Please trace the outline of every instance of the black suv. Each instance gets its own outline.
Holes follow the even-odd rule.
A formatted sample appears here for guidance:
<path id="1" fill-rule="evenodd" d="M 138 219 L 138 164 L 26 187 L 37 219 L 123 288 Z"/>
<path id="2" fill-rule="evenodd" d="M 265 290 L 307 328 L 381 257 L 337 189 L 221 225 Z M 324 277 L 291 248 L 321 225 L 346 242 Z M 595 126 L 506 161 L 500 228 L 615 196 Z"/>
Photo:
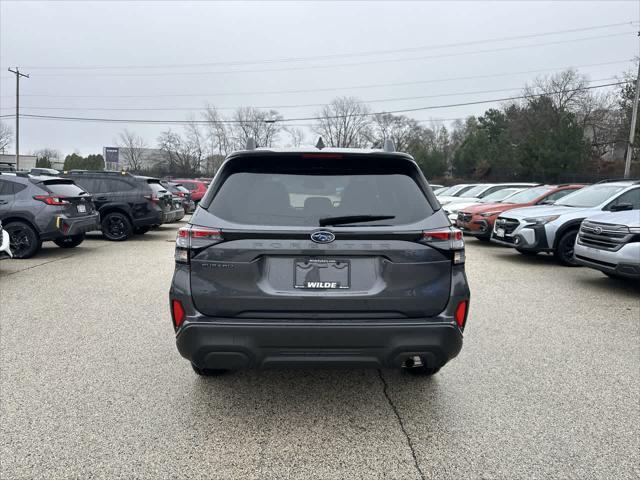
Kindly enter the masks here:
<path id="1" fill-rule="evenodd" d="M 2 173 L 0 177 L 0 220 L 10 237 L 10 248 L 14 258 L 28 258 L 36 254 L 41 247 L 43 241 L 51 241 L 63 248 L 73 248 L 83 242 L 85 232 L 99 229 L 99 215 L 95 210 L 90 195 L 71 180 L 62 178 L 33 176 L 25 173 Z"/>
<path id="2" fill-rule="evenodd" d="M 154 226 L 173 221 L 183 212 L 173 204 L 172 196 L 160 183 L 159 179 L 149 177 L 132 175 L 125 172 L 90 171 L 73 170 L 65 173 L 65 177 L 73 179 L 76 183 L 93 195 L 93 200 L 101 216 L 101 229 L 103 234 L 108 240 L 119 241 L 125 240 L 133 234 L 144 234 Z"/>
<path id="3" fill-rule="evenodd" d="M 386 151 L 331 149 L 296 152 L 257 149 L 232 153 L 224 163 L 188 225 L 178 231 L 175 255 L 176 264 L 170 292 L 170 305 L 178 349 L 199 375 L 213 375 L 225 370 L 279 366 L 326 366 L 403 367 L 411 373 L 433 374 L 460 352 L 470 297 L 464 266 L 464 245 L 461 231 L 453 228 L 416 163 L 409 155 Z"/>

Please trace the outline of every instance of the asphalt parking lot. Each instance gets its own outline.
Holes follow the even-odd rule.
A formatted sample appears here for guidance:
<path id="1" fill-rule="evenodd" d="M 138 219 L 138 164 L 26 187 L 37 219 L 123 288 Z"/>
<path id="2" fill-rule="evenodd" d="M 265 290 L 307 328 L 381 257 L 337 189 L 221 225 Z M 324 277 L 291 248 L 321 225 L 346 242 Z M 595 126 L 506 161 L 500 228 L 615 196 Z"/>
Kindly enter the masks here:
<path id="1" fill-rule="evenodd" d="M 168 306 L 168 290 L 173 268 L 174 226 L 166 226 L 124 243 L 109 243 L 95 236 L 73 250 L 62 250 L 49 243 L 33 260 L 0 262 L 0 409 L 0 479 L 135 478 L 300 479 L 379 478 L 397 479 L 632 478 L 640 477 L 640 297 L 638 288 L 585 268 L 560 268 L 548 257 L 525 258 L 508 250 L 468 240 L 467 269 L 472 290 L 471 312 L 461 355 L 430 380 L 393 371 L 349 370 L 277 370 L 237 373 L 209 379 L 198 378 L 176 351 Z"/>

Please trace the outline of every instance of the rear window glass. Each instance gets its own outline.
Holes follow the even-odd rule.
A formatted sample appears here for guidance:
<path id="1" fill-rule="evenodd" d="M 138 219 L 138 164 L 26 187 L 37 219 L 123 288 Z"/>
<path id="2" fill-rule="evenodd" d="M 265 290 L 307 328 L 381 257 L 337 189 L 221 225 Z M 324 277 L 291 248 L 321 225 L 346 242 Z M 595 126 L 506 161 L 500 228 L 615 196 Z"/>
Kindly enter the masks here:
<path id="1" fill-rule="evenodd" d="M 72 182 L 68 181 L 47 181 L 43 183 L 48 191 L 56 195 L 65 196 L 78 196 L 86 194 L 84 190 L 77 185 Z"/>
<path id="2" fill-rule="evenodd" d="M 207 210 L 220 218 L 234 223 L 279 226 L 318 226 L 321 218 L 358 215 L 395 216 L 391 219 L 355 223 L 360 226 L 373 225 L 397 225 L 413 223 L 428 217 L 433 212 L 423 192 L 413 178 L 406 174 L 320 175 L 273 173 L 239 172 L 230 175 L 223 184 Z"/>
<path id="3" fill-rule="evenodd" d="M 154 193 L 167 193 L 167 192 L 166 188 L 159 183 L 157 182 L 148 182 L 149 187 L 151 188 Z"/>

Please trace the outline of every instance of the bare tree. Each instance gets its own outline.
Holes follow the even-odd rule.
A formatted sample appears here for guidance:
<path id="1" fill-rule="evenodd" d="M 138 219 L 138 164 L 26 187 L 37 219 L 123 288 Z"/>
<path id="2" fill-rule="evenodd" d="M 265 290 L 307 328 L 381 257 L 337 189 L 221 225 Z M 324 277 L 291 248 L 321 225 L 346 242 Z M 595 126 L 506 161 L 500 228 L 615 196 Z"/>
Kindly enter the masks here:
<path id="1" fill-rule="evenodd" d="M 10 126 L 0 121 L 0 152 L 4 153 L 7 146 L 12 142 L 13 136 L 13 132 Z"/>
<path id="2" fill-rule="evenodd" d="M 58 150 L 49 148 L 43 148 L 33 153 L 37 156 L 36 167 L 51 168 L 54 161 L 60 160 L 60 153 Z"/>
<path id="3" fill-rule="evenodd" d="M 379 148 L 383 147 L 386 140 L 389 139 L 393 141 L 396 150 L 401 151 L 406 151 L 414 140 L 421 135 L 421 128 L 416 121 L 405 116 L 399 116 L 386 113 L 374 115 L 371 130 L 371 141 L 374 147 Z"/>
<path id="4" fill-rule="evenodd" d="M 266 111 L 257 109 L 253 107 L 240 107 L 234 113 L 233 122 L 234 138 L 237 146 L 243 148 L 249 138 L 253 138 L 259 147 L 271 147 L 277 142 L 279 133 L 282 131 L 282 125 L 278 122 L 282 117 L 274 110 Z"/>
<path id="5" fill-rule="evenodd" d="M 194 119 L 191 119 L 185 128 L 186 138 L 186 146 L 188 150 L 191 161 L 191 170 L 194 172 L 200 172 L 202 169 L 202 164 L 205 157 L 205 137 L 199 126 Z"/>
<path id="6" fill-rule="evenodd" d="M 191 150 L 188 142 L 179 134 L 170 129 L 161 133 L 158 139 L 158 147 L 164 152 L 166 159 L 166 170 L 170 173 L 177 173 L 190 176 L 193 172 L 192 167 L 192 159 Z"/>
<path id="7" fill-rule="evenodd" d="M 121 153 L 129 169 L 133 171 L 142 171 L 144 168 L 144 151 L 148 146 L 143 137 L 126 129 L 119 134 L 119 138 L 117 143 L 120 148 Z"/>
<path id="8" fill-rule="evenodd" d="M 337 147 L 364 147 L 369 144 L 371 135 L 370 131 L 371 121 L 369 117 L 370 112 L 369 107 L 352 97 L 340 97 L 333 100 L 330 104 L 323 107 L 317 114 L 319 119 L 313 128 L 314 132 L 322 136 L 325 143 L 330 146 Z"/>
<path id="9" fill-rule="evenodd" d="M 574 69 L 569 69 L 552 75 L 537 78 L 532 85 L 526 85 L 524 93 L 527 96 L 536 96 L 543 95 L 548 97 L 552 100 L 554 107 L 558 110 L 563 110 L 573 112 L 578 111 L 581 105 L 589 94 L 588 90 L 583 89 L 588 86 L 588 78 Z"/>
<path id="10" fill-rule="evenodd" d="M 203 117 L 207 122 L 207 137 L 210 147 L 210 155 L 225 156 L 232 152 L 236 147 L 233 137 L 233 133 L 227 124 L 224 118 L 222 117 L 214 106 L 208 105 L 205 110 Z"/>
<path id="11" fill-rule="evenodd" d="M 290 140 L 289 146 L 297 148 L 300 147 L 304 143 L 305 137 L 304 131 L 302 129 L 295 127 L 285 127 L 284 129 L 289 136 Z"/>

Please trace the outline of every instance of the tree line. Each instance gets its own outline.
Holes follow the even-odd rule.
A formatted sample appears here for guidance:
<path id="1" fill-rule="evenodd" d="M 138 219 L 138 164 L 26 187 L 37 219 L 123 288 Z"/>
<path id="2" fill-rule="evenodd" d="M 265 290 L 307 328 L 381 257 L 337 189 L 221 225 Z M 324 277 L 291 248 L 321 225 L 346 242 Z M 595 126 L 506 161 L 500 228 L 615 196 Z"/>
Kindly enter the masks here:
<path id="1" fill-rule="evenodd" d="M 315 113 L 315 119 L 307 128 L 322 138 L 326 146 L 350 148 L 381 148 L 387 139 L 391 139 L 398 150 L 411 154 L 429 179 L 459 179 L 492 181 L 523 180 L 546 182 L 571 181 L 592 181 L 601 178 L 622 175 L 636 80 L 630 72 L 620 78 L 626 82 L 609 91 L 589 89 L 589 78 L 573 69 L 556 74 L 539 78 L 525 87 L 519 99 L 505 102 L 500 107 L 487 109 L 484 114 L 454 121 L 449 127 L 438 121 L 420 121 L 407 116 L 388 113 L 373 113 L 370 106 L 354 97 L 338 97 Z M 149 159 L 147 140 L 134 132 L 125 129 L 117 138 L 122 160 L 131 171 L 159 175 L 213 175 L 228 153 L 244 148 L 248 139 L 253 138 L 260 147 L 288 146 L 297 147 L 310 142 L 300 127 L 288 126 L 278 111 L 243 107 L 226 116 L 209 104 L 198 119 L 190 118 L 181 131 L 171 128 L 160 133 L 155 145 L 161 156 Z M 101 155 L 90 155 L 85 158 L 73 153 L 65 158 L 65 168 L 105 168 Z M 640 175 L 638 148 L 633 149 L 632 174 Z M 43 165 L 52 151 L 45 149 L 40 153 Z M 640 121 L 636 133 L 640 143 Z"/>

